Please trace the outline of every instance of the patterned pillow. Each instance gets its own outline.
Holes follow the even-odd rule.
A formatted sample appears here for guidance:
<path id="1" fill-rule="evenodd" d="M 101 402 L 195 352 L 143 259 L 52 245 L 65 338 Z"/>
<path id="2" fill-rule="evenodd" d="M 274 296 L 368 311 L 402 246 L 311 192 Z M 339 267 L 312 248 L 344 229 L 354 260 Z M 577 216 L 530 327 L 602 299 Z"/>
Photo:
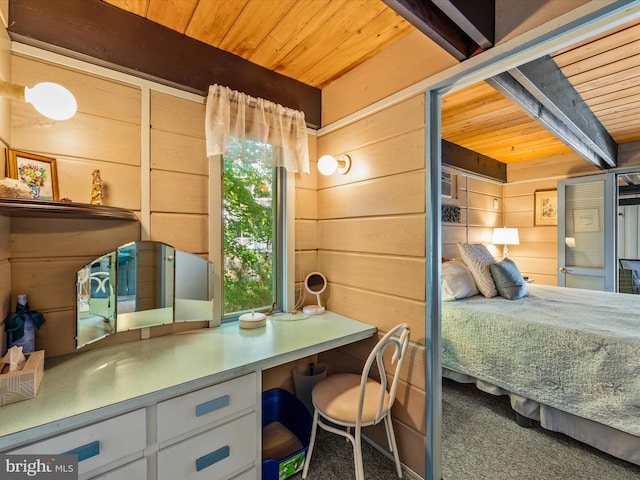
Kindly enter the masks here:
<path id="1" fill-rule="evenodd" d="M 491 272 L 490 266 L 497 261 L 484 245 L 480 244 L 458 243 L 457 245 L 461 256 L 471 273 L 478 289 L 485 297 L 489 298 L 497 296 L 498 294 Z"/>

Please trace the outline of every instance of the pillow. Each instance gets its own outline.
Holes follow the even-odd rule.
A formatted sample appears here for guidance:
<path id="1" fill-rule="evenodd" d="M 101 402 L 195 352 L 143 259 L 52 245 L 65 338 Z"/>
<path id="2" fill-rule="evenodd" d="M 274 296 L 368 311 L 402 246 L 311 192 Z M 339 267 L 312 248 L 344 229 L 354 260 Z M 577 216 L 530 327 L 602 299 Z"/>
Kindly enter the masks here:
<path id="1" fill-rule="evenodd" d="M 442 264 L 442 280 L 441 284 L 442 290 L 442 301 L 452 301 L 476 295 L 479 293 L 474 280 L 471 274 L 462 261 L 449 261 Z"/>
<path id="2" fill-rule="evenodd" d="M 627 269 L 640 271 L 640 260 L 623 259 L 619 259 L 620 263 L 622 267 L 623 268 Z"/>
<path id="3" fill-rule="evenodd" d="M 498 263 L 491 264 L 490 268 L 491 274 L 494 280 L 499 295 L 508 299 L 512 300 L 524 297 L 528 295 L 528 291 L 525 280 L 515 263 L 507 257 Z"/>
<path id="4" fill-rule="evenodd" d="M 470 271 L 478 289 L 485 297 L 490 298 L 498 295 L 494 281 L 491 275 L 490 266 L 497 261 L 484 245 L 480 244 L 458 243 L 457 245 L 462 258 L 464 262 Z"/>

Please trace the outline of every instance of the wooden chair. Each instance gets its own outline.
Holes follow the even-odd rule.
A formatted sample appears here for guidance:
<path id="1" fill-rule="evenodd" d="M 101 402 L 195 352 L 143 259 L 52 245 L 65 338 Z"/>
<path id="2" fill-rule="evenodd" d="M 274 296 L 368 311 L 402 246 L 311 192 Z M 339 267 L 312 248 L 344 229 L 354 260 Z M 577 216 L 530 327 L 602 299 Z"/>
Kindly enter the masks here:
<path id="1" fill-rule="evenodd" d="M 407 324 L 400 324 L 383 336 L 370 353 L 364 366 L 361 374 L 338 374 L 327 377 L 314 386 L 312 393 L 312 400 L 314 407 L 314 414 L 310 442 L 303 471 L 302 478 L 306 479 L 316 437 L 317 425 L 327 431 L 344 436 L 352 443 L 354 454 L 356 480 L 364 480 L 364 475 L 361 446 L 361 427 L 374 425 L 384 420 L 389 447 L 394 456 L 397 474 L 401 479 L 402 473 L 391 417 L 391 409 L 395 399 L 400 373 L 408 348 L 410 330 Z M 390 365 L 393 369 L 393 377 L 390 386 L 387 381 L 387 375 L 383 359 L 384 352 L 389 346 L 394 347 Z M 380 382 L 368 377 L 374 361 L 377 365 Z M 324 420 L 347 429 L 337 428 L 324 422 Z M 350 434 L 353 427 L 354 433 Z"/>

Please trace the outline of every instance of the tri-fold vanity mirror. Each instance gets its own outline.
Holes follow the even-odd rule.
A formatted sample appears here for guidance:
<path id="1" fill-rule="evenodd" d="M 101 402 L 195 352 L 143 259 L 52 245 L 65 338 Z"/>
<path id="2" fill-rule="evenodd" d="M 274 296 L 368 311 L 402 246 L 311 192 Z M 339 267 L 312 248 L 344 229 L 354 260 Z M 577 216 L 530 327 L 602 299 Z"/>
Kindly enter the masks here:
<path id="1" fill-rule="evenodd" d="M 213 320 L 213 264 L 197 255 L 181 251 L 161 242 L 149 241 L 139 241 L 126 244 L 111 252 L 96 258 L 77 272 L 77 303 L 76 348 L 80 348 L 114 333 L 177 322 Z"/>

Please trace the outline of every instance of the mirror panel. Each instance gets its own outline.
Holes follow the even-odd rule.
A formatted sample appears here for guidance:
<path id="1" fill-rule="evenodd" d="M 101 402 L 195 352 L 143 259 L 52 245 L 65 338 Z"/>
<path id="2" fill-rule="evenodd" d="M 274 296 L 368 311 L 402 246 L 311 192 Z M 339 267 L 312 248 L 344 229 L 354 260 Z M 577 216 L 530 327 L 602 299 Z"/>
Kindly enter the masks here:
<path id="1" fill-rule="evenodd" d="M 213 264 L 199 256 L 188 252 L 176 251 L 175 316 L 175 322 L 198 321 L 205 320 L 209 321 L 213 320 Z"/>
<path id="2" fill-rule="evenodd" d="M 116 301 L 115 288 L 116 282 L 115 251 L 94 260 L 78 271 L 76 283 L 77 291 L 77 313 L 76 336 L 77 348 L 90 344 L 115 332 L 116 326 Z"/>
<path id="3" fill-rule="evenodd" d="M 77 306 L 76 345 L 78 349 L 114 333 L 177 322 L 213 321 L 213 264 L 200 256 L 176 250 L 171 246 L 156 241 L 139 241 L 123 245 L 115 251 L 95 259 L 77 272 Z"/>
<path id="4" fill-rule="evenodd" d="M 174 290 L 174 248 L 163 243 L 151 241 L 139 241 L 120 246 L 117 251 L 118 265 L 117 332 L 173 323 Z"/>

